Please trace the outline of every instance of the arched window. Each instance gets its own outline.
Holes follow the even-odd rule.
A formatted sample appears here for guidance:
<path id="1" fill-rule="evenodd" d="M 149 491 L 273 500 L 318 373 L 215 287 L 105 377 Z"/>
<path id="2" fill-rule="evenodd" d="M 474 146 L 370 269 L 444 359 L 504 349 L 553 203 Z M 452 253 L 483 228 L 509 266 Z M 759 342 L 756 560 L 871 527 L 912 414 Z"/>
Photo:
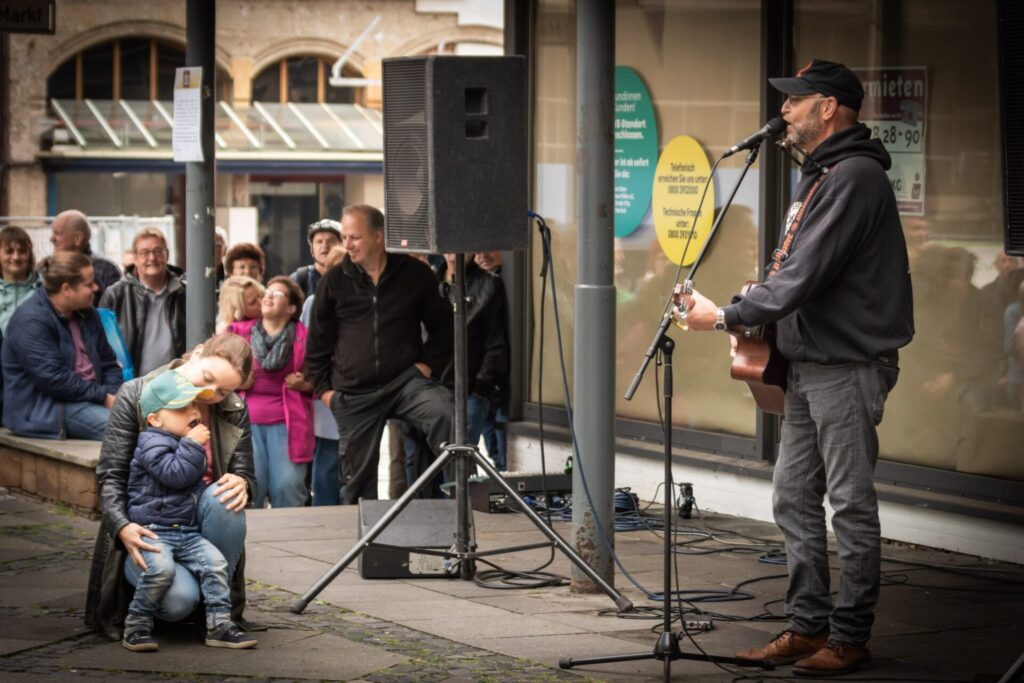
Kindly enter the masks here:
<path id="1" fill-rule="evenodd" d="M 66 100 L 94 99 L 99 100 L 173 100 L 174 69 L 185 66 L 185 53 L 182 46 L 146 37 L 126 37 L 92 46 L 73 55 L 56 68 L 47 80 L 48 101 L 52 98 Z M 217 69 L 218 99 L 228 99 L 231 91 L 231 79 L 223 69 Z"/>
<path id="2" fill-rule="evenodd" d="M 334 59 L 317 56 L 292 56 L 269 65 L 256 75 L 252 83 L 252 101 L 279 103 L 334 103 L 338 104 L 365 103 L 364 88 L 342 87 L 335 87 L 328 84 Z M 346 66 L 341 74 L 346 77 L 358 77 L 362 74 Z"/>

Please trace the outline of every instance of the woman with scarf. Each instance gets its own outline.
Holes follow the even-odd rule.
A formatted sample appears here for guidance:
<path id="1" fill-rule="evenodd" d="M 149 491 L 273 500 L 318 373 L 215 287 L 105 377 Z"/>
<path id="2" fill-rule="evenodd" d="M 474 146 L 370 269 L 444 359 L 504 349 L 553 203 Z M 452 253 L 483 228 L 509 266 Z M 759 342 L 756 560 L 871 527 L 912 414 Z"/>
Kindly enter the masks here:
<path id="1" fill-rule="evenodd" d="M 242 336 L 250 345 L 254 356 L 253 371 L 249 386 L 243 395 L 248 407 L 252 429 L 253 457 L 258 486 L 251 505 L 260 509 L 268 497 L 272 508 L 303 506 L 307 500 L 306 471 L 313 457 L 314 441 L 312 410 L 312 388 L 302 373 L 306 347 L 307 329 L 298 319 L 302 310 L 303 295 L 298 285 L 284 275 L 270 279 L 262 303 L 262 319 L 236 322 L 228 326 L 228 331 Z"/>

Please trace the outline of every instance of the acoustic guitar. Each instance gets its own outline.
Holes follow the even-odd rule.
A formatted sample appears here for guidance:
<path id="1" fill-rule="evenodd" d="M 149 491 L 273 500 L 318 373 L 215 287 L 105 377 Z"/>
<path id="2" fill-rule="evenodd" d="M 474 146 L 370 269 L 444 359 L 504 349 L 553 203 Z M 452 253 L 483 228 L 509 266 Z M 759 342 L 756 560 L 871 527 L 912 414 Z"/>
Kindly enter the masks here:
<path id="1" fill-rule="evenodd" d="M 732 362 L 730 374 L 733 379 L 746 382 L 758 406 L 766 413 L 784 415 L 784 401 L 788 363 L 779 353 L 775 345 L 775 325 L 754 326 L 727 330 L 737 341 L 737 347 Z M 685 329 L 685 319 L 680 314 L 678 306 L 682 303 L 683 285 L 676 285 L 673 296 L 674 304 L 674 314 L 683 324 Z M 741 292 L 744 296 L 754 287 L 759 286 L 758 282 L 747 282 Z"/>

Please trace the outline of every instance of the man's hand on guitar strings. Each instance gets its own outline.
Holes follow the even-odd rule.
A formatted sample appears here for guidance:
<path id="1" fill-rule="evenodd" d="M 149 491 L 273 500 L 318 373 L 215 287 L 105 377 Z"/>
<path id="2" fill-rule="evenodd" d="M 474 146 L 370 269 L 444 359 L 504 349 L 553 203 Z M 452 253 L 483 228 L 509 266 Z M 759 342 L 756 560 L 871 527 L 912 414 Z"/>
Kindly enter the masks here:
<path id="1" fill-rule="evenodd" d="M 691 294 L 681 294 L 675 302 L 680 312 L 685 311 L 686 315 L 683 321 L 688 328 L 695 331 L 713 330 L 716 319 L 717 307 L 711 300 L 694 290 Z"/>

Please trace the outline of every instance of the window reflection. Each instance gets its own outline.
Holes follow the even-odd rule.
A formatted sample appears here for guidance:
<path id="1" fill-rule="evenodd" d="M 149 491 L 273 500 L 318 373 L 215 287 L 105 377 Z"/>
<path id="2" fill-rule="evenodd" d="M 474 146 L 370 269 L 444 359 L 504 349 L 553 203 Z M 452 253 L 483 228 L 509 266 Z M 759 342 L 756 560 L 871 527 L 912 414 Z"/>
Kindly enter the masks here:
<path id="1" fill-rule="evenodd" d="M 951 0 L 904 0 L 879 14 L 877 1 L 845 0 L 826 4 L 803 0 L 796 3 L 796 63 L 802 64 L 814 57 L 824 57 L 862 68 L 925 67 L 928 75 L 927 111 L 925 115 L 924 190 L 923 215 L 903 215 L 902 220 L 910 259 L 914 296 L 916 335 L 901 353 L 901 377 L 886 406 L 886 417 L 879 430 L 882 458 L 969 473 L 1024 480 L 1024 463 L 1019 456 L 1024 437 L 1024 419 L 1014 387 L 1020 377 L 1011 363 L 1014 320 L 1019 314 L 1018 289 L 1024 276 L 1020 260 L 1002 255 L 1003 210 L 999 129 L 999 107 L 995 4 L 990 0 L 969 5 Z"/>

